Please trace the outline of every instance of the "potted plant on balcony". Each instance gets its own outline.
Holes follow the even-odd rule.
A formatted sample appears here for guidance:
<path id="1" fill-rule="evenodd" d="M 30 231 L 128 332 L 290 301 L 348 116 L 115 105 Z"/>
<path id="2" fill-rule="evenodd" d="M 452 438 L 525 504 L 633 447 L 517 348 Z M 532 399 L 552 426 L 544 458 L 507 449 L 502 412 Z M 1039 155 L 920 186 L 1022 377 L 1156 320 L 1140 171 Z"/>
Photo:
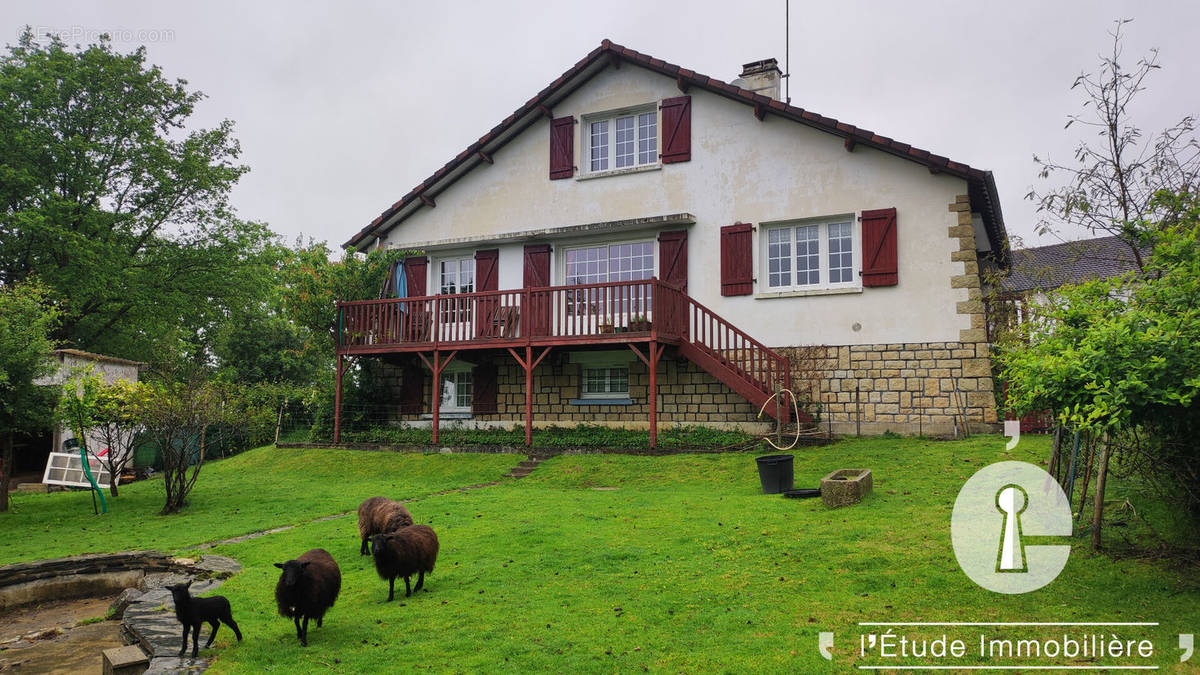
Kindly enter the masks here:
<path id="1" fill-rule="evenodd" d="M 649 331 L 651 328 L 651 321 L 643 315 L 639 315 L 632 316 L 628 323 L 629 331 L 634 332 L 638 332 Z"/>
<path id="2" fill-rule="evenodd" d="M 599 328 L 599 332 L 603 334 L 610 334 L 615 332 L 614 325 L 611 320 L 606 319 L 600 323 Z"/>

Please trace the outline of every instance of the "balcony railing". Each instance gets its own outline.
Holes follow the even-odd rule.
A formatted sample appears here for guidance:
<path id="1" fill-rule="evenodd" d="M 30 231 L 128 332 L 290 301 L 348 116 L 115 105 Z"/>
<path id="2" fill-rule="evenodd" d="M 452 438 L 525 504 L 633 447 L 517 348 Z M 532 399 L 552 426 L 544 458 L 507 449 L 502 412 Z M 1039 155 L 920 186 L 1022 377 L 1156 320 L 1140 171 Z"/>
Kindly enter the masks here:
<path id="1" fill-rule="evenodd" d="M 681 311 L 682 293 L 664 282 L 651 278 L 647 280 L 466 293 L 395 299 L 343 302 L 339 304 L 338 347 L 355 351 L 361 348 L 396 346 L 451 346 L 457 343 L 490 342 L 523 343 L 527 341 L 552 344 L 557 338 L 567 342 L 584 342 L 604 336 L 619 340 L 619 335 L 627 333 L 673 339 L 681 334 Z"/>
<path id="2" fill-rule="evenodd" d="M 687 295 L 680 287 L 654 278 L 646 280 L 479 292 L 396 299 L 340 302 L 338 306 L 338 350 L 343 353 L 381 353 L 435 349 L 498 347 L 532 344 L 561 345 L 652 340 L 680 344 L 680 351 L 751 399 L 774 392 L 790 380 L 787 359 Z"/>

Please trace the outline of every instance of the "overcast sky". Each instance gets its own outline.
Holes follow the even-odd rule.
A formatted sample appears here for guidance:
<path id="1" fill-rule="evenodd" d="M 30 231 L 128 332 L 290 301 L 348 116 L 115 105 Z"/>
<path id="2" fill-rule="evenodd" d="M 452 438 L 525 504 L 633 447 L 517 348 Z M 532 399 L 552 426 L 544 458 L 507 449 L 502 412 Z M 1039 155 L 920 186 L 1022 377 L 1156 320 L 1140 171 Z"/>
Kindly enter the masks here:
<path id="1" fill-rule="evenodd" d="M 785 55 L 785 0 L 694 1 L 516 2 L 67 2 L 7 0 L 0 10 L 5 45 L 14 43 L 23 25 L 61 34 L 69 44 L 93 42 L 100 31 L 111 32 L 117 49 L 125 53 L 145 43 L 150 61 L 208 95 L 193 118 L 199 127 L 233 119 L 249 171 L 232 194 L 240 217 L 264 221 L 290 240 L 302 235 L 328 241 L 334 248 L 606 39 L 719 79 L 733 80 L 744 62 Z M 1079 136 L 1063 127 L 1068 115 L 1080 110 L 1081 98 L 1068 87 L 1081 71 L 1094 70 L 1116 17 L 1132 18 L 1125 45 L 1130 64 L 1155 46 L 1163 68 L 1152 76 L 1135 114 L 1144 131 L 1154 131 L 1200 110 L 1199 2 L 1023 1 L 804 2 L 791 0 L 790 95 L 794 104 L 995 173 L 1008 229 L 1030 245 L 1056 242 L 1035 238 L 1036 210 L 1024 197 L 1031 187 L 1044 187 L 1031 158 L 1035 154 L 1067 160 Z"/>

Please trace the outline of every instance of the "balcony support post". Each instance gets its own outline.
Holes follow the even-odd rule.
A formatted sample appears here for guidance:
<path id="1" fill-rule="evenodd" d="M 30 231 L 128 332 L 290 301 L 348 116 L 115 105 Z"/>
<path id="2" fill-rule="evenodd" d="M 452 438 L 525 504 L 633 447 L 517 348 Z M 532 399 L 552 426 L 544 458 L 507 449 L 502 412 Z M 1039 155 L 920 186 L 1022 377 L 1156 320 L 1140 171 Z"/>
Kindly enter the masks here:
<path id="1" fill-rule="evenodd" d="M 524 358 L 512 347 L 507 348 L 510 354 L 525 371 L 525 445 L 531 448 L 532 442 L 533 396 L 533 371 L 549 353 L 552 347 L 548 346 L 542 349 L 541 353 L 534 359 L 532 345 L 526 345 L 524 349 Z"/>
<path id="2" fill-rule="evenodd" d="M 421 352 L 416 352 L 433 374 L 433 379 L 431 389 L 432 400 L 431 404 L 432 410 L 432 426 L 431 445 L 437 445 L 439 441 L 440 427 L 440 401 L 442 393 L 442 381 L 441 377 L 444 370 L 455 357 L 458 351 L 452 351 L 443 358 L 441 352 L 436 349 L 432 352 L 432 361 Z"/>
<path id="3" fill-rule="evenodd" d="M 341 413 L 344 365 L 345 356 L 338 353 L 335 380 L 335 410 L 333 438 L 334 445 L 341 443 Z"/>
<path id="4" fill-rule="evenodd" d="M 642 362 L 647 366 L 649 374 L 648 395 L 649 419 L 649 447 L 652 449 L 657 447 L 657 366 L 665 346 L 655 341 L 649 341 L 648 346 L 648 353 L 644 354 L 632 343 L 628 343 L 629 347 Z"/>

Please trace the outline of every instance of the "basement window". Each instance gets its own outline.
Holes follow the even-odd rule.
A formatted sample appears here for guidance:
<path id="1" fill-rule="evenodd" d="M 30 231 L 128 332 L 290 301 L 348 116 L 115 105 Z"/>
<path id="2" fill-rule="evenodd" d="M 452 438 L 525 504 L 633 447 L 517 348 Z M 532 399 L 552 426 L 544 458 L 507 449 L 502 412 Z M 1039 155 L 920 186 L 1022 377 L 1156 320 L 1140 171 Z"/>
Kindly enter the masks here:
<path id="1" fill-rule="evenodd" d="M 447 412 L 464 412 L 469 413 L 471 410 L 473 386 L 471 369 L 448 370 L 442 375 L 442 397 L 440 403 L 440 410 Z"/>
<path id="2" fill-rule="evenodd" d="M 629 397 L 629 371 L 627 366 L 613 366 L 611 367 L 586 367 L 582 369 L 582 382 L 581 395 L 583 399 L 594 398 L 612 398 Z"/>
<path id="3" fill-rule="evenodd" d="M 570 362 L 579 364 L 580 368 L 579 399 L 572 403 L 583 403 L 588 401 L 629 403 L 629 368 L 633 355 L 627 352 L 601 351 L 597 352 L 578 352 L 570 354 Z"/>

